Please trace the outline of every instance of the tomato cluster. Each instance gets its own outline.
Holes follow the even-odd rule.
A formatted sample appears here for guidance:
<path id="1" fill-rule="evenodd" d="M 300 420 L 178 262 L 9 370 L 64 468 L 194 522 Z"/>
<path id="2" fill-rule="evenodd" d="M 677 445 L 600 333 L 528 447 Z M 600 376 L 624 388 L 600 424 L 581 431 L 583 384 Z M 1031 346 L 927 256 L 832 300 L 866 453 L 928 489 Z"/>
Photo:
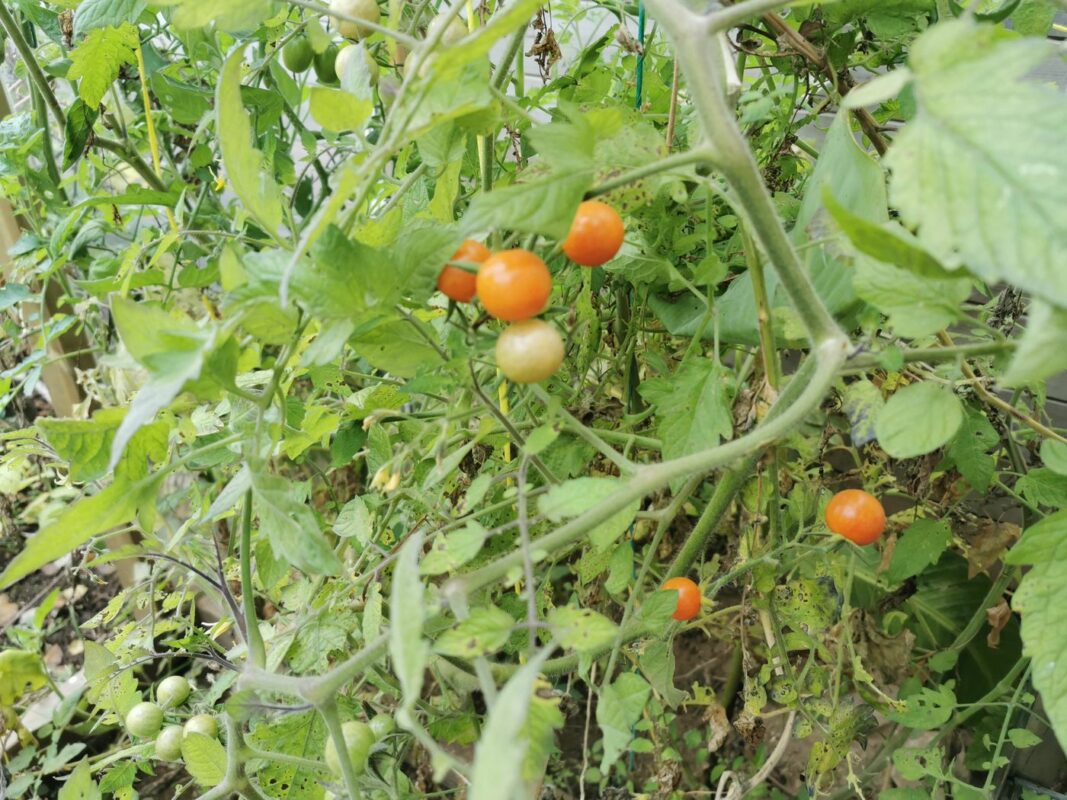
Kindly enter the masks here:
<path id="1" fill-rule="evenodd" d="M 176 724 L 164 725 L 166 714 L 179 708 L 189 698 L 192 688 L 188 680 L 181 676 L 170 676 L 159 683 L 155 688 L 156 702 L 144 701 L 132 706 L 124 717 L 125 727 L 132 736 L 142 739 L 155 739 L 154 753 L 157 758 L 167 761 L 179 761 L 182 756 L 182 743 L 187 735 L 194 733 L 214 738 L 218 737 L 218 725 L 213 715 L 205 713 L 196 714 L 187 718 L 183 725 Z"/>
<path id="2" fill-rule="evenodd" d="M 508 379 L 518 383 L 531 383 L 545 380 L 557 371 L 564 357 L 564 343 L 557 329 L 549 323 L 534 318 L 546 308 L 552 289 L 552 276 L 545 262 L 535 254 L 525 249 L 512 249 L 493 253 L 480 242 L 465 240 L 453 255 L 450 263 L 443 267 L 437 279 L 437 288 L 453 301 L 467 303 L 477 297 L 487 312 L 496 319 L 513 323 L 498 338 L 496 353 L 498 367 Z M 562 249 L 571 260 L 581 265 L 593 267 L 603 265 L 618 252 L 624 238 L 624 227 L 621 217 L 610 205 L 597 201 L 585 201 L 580 205 Z"/>

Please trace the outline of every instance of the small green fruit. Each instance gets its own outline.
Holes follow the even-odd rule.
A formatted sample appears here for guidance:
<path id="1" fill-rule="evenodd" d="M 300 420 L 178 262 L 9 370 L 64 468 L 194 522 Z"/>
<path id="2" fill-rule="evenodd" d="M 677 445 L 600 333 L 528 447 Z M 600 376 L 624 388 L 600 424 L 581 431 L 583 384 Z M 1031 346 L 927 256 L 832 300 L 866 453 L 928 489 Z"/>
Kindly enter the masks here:
<path id="1" fill-rule="evenodd" d="M 395 729 L 395 723 L 392 716 L 384 713 L 377 715 L 370 720 L 369 725 L 377 740 L 380 740 L 392 733 Z"/>
<path id="2" fill-rule="evenodd" d="M 300 36 L 291 40 L 282 48 L 282 60 L 287 69 L 295 73 L 304 73 L 311 65 L 315 54 L 307 37 Z"/>
<path id="3" fill-rule="evenodd" d="M 331 84 L 337 82 L 337 75 L 335 65 L 339 50 L 337 44 L 331 44 L 323 52 L 314 54 L 313 65 L 316 76 L 321 83 Z"/>
<path id="4" fill-rule="evenodd" d="M 187 679 L 182 676 L 170 676 L 159 683 L 156 688 L 156 699 L 164 709 L 176 708 L 186 701 L 191 691 L 191 686 Z"/>
<path id="5" fill-rule="evenodd" d="M 217 738 L 218 734 L 218 726 L 214 717 L 209 714 L 198 714 L 188 719 L 185 724 L 183 730 L 185 735 L 193 733 L 198 733 L 211 738 Z"/>
<path id="6" fill-rule="evenodd" d="M 365 723 L 357 721 L 350 721 L 343 724 L 342 731 L 346 745 L 348 758 L 357 774 L 361 774 L 365 769 L 370 750 L 375 742 L 375 736 L 370 726 Z M 325 752 L 325 762 L 329 769 L 338 777 L 342 776 L 342 765 L 333 738 L 329 737 L 327 741 Z"/>
<path id="7" fill-rule="evenodd" d="M 158 705 L 151 702 L 141 702 L 131 708 L 125 718 L 125 724 L 130 733 L 141 738 L 147 738 L 154 737 L 159 731 L 163 722 L 163 709 Z"/>
<path id="8" fill-rule="evenodd" d="M 155 757 L 165 761 L 176 761 L 180 759 L 182 754 L 181 747 L 184 731 L 180 725 L 169 725 L 160 732 L 155 743 Z"/>

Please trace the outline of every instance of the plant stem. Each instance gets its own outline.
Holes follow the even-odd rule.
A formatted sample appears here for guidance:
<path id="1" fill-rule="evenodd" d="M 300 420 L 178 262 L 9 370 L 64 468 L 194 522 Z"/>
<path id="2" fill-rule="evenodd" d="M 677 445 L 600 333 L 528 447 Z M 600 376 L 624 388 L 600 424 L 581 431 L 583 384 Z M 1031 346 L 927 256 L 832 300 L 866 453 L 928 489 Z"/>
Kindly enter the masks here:
<path id="1" fill-rule="evenodd" d="M 265 648 L 256 613 L 251 563 L 251 535 L 253 503 L 251 489 L 245 493 L 242 521 L 240 548 L 240 569 L 242 600 L 247 632 L 247 640 L 251 663 L 258 668 L 265 667 Z"/>
<path id="2" fill-rule="evenodd" d="M 717 10 L 710 15 L 711 25 L 711 30 L 716 32 L 725 31 L 758 16 L 773 12 L 789 4 L 793 0 L 744 0 L 746 1 Z"/>
<path id="3" fill-rule="evenodd" d="M 358 787 L 358 776 L 351 760 L 348 756 L 348 750 L 336 705 L 332 697 L 329 701 L 317 707 L 327 727 L 328 732 L 335 746 L 341 766 L 343 778 L 349 795 L 349 800 L 359 800 L 362 794 Z"/>

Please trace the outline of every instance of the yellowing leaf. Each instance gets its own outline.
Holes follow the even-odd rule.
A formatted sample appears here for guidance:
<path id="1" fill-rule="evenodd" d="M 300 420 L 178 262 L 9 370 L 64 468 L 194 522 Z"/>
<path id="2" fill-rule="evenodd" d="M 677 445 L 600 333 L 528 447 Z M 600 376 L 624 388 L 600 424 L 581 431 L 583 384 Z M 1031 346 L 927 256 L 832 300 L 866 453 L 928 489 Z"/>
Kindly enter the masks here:
<path id="1" fill-rule="evenodd" d="M 122 65 L 135 63 L 134 51 L 139 45 L 137 28 L 127 22 L 117 27 L 111 26 L 92 30 L 81 44 L 70 53 L 71 63 L 67 76 L 70 80 L 79 80 L 79 95 L 90 108 L 97 107 L 113 81 L 117 78 Z"/>

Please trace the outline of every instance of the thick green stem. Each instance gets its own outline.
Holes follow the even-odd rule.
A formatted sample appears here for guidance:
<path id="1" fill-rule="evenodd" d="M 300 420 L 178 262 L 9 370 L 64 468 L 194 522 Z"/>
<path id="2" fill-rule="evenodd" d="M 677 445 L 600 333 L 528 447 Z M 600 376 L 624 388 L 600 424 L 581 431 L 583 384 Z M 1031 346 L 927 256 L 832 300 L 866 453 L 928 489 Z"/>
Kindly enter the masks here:
<path id="1" fill-rule="evenodd" d="M 265 648 L 256 613 L 251 561 L 252 494 L 249 490 L 245 496 L 243 509 L 240 548 L 240 569 L 242 600 L 247 632 L 247 643 L 249 651 L 250 661 L 255 667 L 262 669 L 265 665 Z"/>
<path id="2" fill-rule="evenodd" d="M 362 795 L 358 787 L 358 776 L 349 756 L 342 726 L 335 702 L 332 700 L 317 707 L 326 725 L 329 735 L 336 749 L 341 766 L 343 777 L 350 800 L 359 800 Z"/>

